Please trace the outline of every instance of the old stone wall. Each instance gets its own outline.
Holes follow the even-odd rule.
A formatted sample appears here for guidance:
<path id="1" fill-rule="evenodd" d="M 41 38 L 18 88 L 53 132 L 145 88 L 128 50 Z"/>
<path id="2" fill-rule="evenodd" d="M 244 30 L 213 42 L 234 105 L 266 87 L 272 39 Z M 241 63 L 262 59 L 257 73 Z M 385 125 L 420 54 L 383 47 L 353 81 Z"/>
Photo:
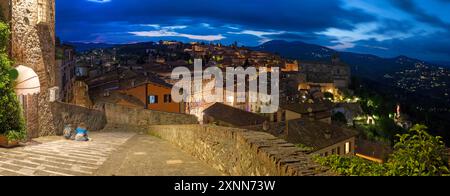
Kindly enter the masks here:
<path id="1" fill-rule="evenodd" d="M 156 111 L 141 109 L 131 108 L 113 104 L 105 103 L 97 105 L 97 107 L 104 108 L 107 119 L 109 124 L 123 124 L 137 126 L 163 125 L 178 124 L 198 124 L 197 118 L 195 116 L 191 115 L 175 113 L 171 113 Z"/>
<path id="2" fill-rule="evenodd" d="M 11 56 L 16 65 L 24 65 L 33 69 L 39 76 L 41 87 L 41 92 L 38 96 L 38 105 L 29 105 L 29 107 L 35 107 L 28 110 L 31 112 L 38 110 L 40 112 L 27 114 L 28 117 L 27 122 L 31 122 L 38 127 L 38 136 L 53 135 L 58 131 L 53 125 L 54 117 L 50 106 L 48 89 L 56 85 L 56 79 L 55 58 L 55 0 L 44 0 L 45 4 L 38 4 L 38 0 L 11 0 L 10 25 L 11 23 Z"/>
<path id="3" fill-rule="evenodd" d="M 78 126 L 82 122 L 86 123 L 88 127 L 89 131 L 98 131 L 103 129 L 106 125 L 107 120 L 105 115 L 103 111 L 90 109 L 83 107 L 75 105 L 64 103 L 58 102 L 54 102 L 56 103 L 51 103 L 51 109 L 55 116 L 53 124 L 57 129 L 56 135 L 61 135 L 65 124 L 71 124 L 74 126 Z M 66 116 L 68 120 L 66 122 Z"/>
<path id="4" fill-rule="evenodd" d="M 173 143 L 185 151 L 200 159 L 223 173 L 234 176 L 304 176 L 327 175 L 334 175 L 311 160 L 310 156 L 301 151 L 292 144 L 266 133 L 226 127 L 195 125 L 173 125 L 169 126 L 149 126 L 149 134 L 160 137 Z"/>

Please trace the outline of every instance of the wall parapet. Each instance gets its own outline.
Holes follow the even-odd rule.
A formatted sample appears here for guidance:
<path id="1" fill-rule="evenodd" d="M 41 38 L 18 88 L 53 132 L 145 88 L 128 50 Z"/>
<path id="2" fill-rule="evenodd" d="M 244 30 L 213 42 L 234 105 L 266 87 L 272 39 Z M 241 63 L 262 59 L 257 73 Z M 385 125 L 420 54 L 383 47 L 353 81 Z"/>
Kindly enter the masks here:
<path id="1" fill-rule="evenodd" d="M 302 151 L 294 145 L 267 133 L 253 131 L 242 129 L 224 127 L 201 125 L 156 125 L 149 127 L 149 134 L 156 136 L 169 141 L 195 157 L 205 162 L 214 168 L 228 175 L 235 176 L 309 176 L 334 175 L 325 168 L 314 162 L 309 155 Z"/>
<path id="2" fill-rule="evenodd" d="M 138 126 L 164 125 L 177 124 L 198 124 L 198 120 L 196 116 L 191 115 L 176 113 L 171 113 L 151 110 L 132 108 L 127 107 L 114 104 L 106 103 L 102 103 L 100 107 L 102 107 L 104 111 L 109 124 L 120 124 Z M 99 107 L 99 105 L 96 106 Z"/>
<path id="3" fill-rule="evenodd" d="M 54 125 L 57 129 L 57 135 L 62 135 L 63 129 L 66 124 L 71 124 L 74 126 L 78 126 L 82 122 L 86 123 L 90 131 L 100 131 L 105 127 L 107 122 L 106 117 L 103 111 L 91 109 L 71 104 L 59 102 L 55 102 L 50 104 L 53 114 L 55 114 L 54 121 Z M 67 121 L 63 118 L 67 117 Z"/>

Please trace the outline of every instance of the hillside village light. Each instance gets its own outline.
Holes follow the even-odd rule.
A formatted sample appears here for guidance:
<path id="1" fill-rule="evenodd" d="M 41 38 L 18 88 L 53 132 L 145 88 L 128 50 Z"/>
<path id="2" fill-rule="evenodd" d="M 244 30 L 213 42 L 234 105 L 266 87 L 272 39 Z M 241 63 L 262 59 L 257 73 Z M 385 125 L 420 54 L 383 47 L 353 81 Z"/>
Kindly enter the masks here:
<path id="1" fill-rule="evenodd" d="M 188 67 L 178 67 L 173 70 L 171 77 L 172 80 L 179 80 L 172 89 L 172 97 L 175 102 L 180 102 L 193 103 L 191 102 L 220 103 L 226 102 L 233 103 L 246 103 L 247 99 L 249 103 L 257 103 L 259 100 L 262 104 L 261 113 L 274 113 L 278 111 L 280 98 L 279 79 L 280 74 L 278 67 L 272 67 L 270 73 L 270 84 L 269 86 L 267 68 L 261 66 L 258 74 L 256 67 L 249 67 L 245 69 L 242 67 L 227 67 L 225 75 L 219 67 L 209 67 L 204 70 L 203 67 L 202 59 L 194 59 L 194 74 Z M 249 85 L 246 89 L 246 78 L 256 78 L 249 81 Z M 206 80 L 210 80 L 215 77 L 215 80 L 207 83 L 204 87 L 203 82 Z M 224 80 L 226 77 L 226 91 L 224 88 Z M 267 89 L 270 88 L 270 96 Z M 246 98 L 249 93 L 249 100 Z M 193 94 L 194 98 L 191 98 Z M 220 93 L 225 91 L 225 93 Z"/>
<path id="2" fill-rule="evenodd" d="M 35 71 L 32 69 L 28 67 L 21 65 L 15 68 L 18 72 L 18 76 L 16 80 L 15 91 L 17 96 L 21 96 L 32 95 L 40 93 L 40 83 L 39 78 Z"/>

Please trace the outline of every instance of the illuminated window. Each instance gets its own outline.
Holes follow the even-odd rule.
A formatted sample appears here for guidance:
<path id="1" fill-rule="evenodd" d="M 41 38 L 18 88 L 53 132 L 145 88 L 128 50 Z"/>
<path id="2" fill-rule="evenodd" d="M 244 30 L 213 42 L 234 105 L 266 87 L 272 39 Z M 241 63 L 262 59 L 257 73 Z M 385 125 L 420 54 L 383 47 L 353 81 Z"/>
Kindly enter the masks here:
<path id="1" fill-rule="evenodd" d="M 351 153 L 351 143 L 349 142 L 348 141 L 345 145 L 345 154 L 347 154 Z"/>
<path id="2" fill-rule="evenodd" d="M 149 96 L 148 100 L 149 98 L 149 104 L 157 104 L 158 102 L 158 96 Z"/>
<path id="3" fill-rule="evenodd" d="M 48 21 L 48 4 L 47 0 L 38 0 L 38 23 L 47 23 Z"/>

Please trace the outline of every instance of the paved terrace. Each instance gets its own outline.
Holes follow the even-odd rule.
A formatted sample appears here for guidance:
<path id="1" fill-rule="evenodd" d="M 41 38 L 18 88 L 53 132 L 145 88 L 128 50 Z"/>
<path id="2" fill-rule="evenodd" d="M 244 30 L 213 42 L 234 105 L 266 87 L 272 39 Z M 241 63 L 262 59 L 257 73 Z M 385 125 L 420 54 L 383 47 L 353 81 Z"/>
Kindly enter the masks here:
<path id="1" fill-rule="evenodd" d="M 35 141 L 41 143 L 13 149 L 0 149 L 0 176 L 89 176 L 93 175 L 106 176 L 118 175 L 119 176 L 141 175 L 148 176 L 191 176 L 222 175 L 222 174 L 178 149 L 168 142 L 161 139 L 144 134 L 139 134 L 135 132 L 118 127 L 110 127 L 100 132 L 90 134 L 94 141 L 90 142 L 78 142 L 65 140 L 60 137 L 52 137 L 40 138 Z"/>

